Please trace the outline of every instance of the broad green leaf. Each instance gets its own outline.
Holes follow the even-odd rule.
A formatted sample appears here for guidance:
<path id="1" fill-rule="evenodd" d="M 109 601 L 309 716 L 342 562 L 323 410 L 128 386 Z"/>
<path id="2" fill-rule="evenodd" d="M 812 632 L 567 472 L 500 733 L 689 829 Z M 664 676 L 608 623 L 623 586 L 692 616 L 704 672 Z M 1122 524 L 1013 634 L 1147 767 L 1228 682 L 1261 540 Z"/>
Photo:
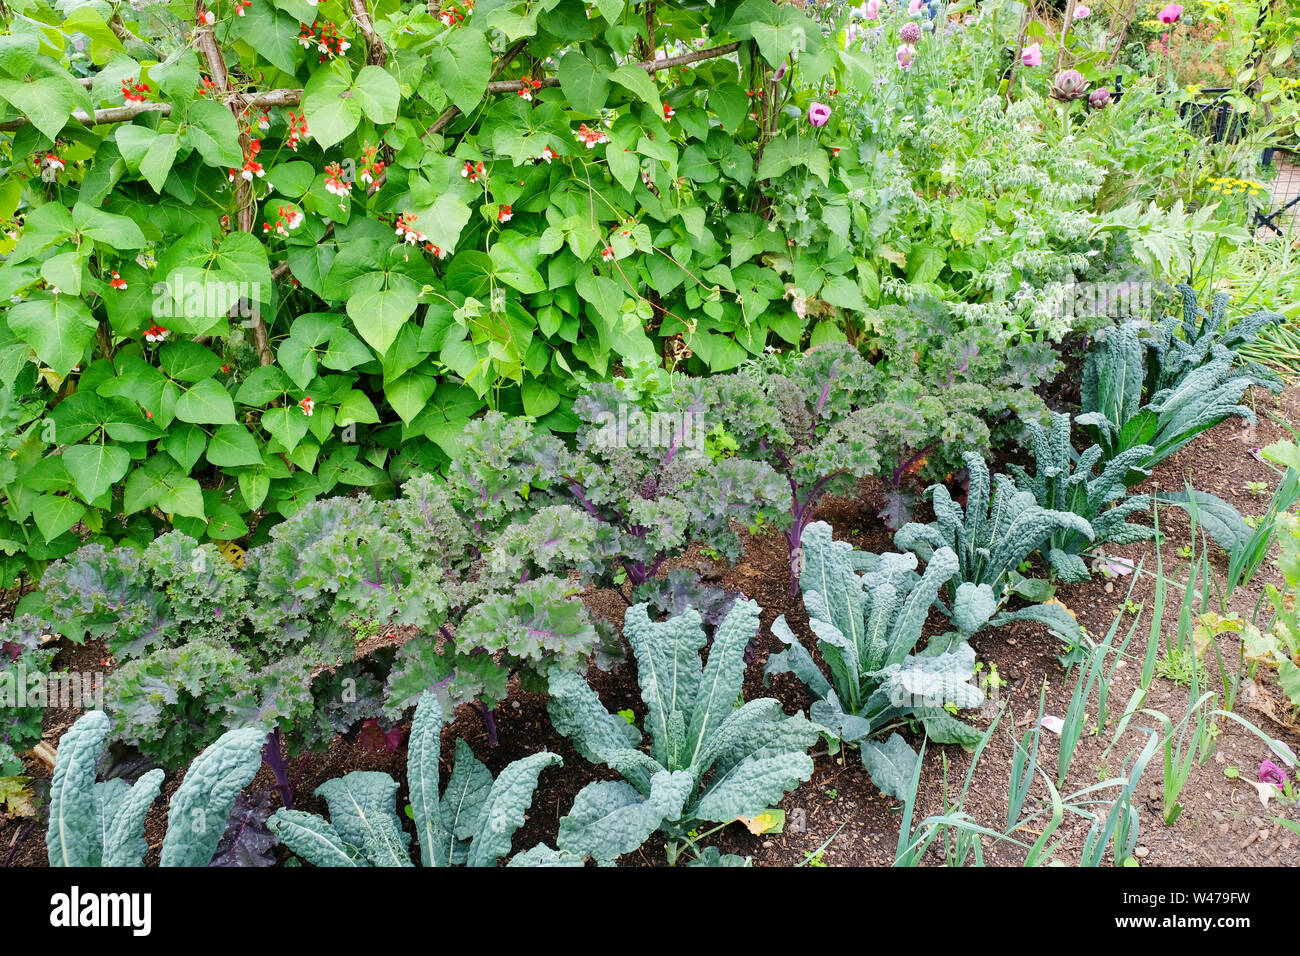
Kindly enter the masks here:
<path id="1" fill-rule="evenodd" d="M 610 81 L 589 59 L 576 50 L 570 50 L 559 60 L 558 75 L 562 91 L 574 111 L 589 116 L 596 116 L 606 104 L 609 91 Z"/>
<path id="2" fill-rule="evenodd" d="M 44 539 L 48 543 L 69 530 L 87 514 L 86 507 L 71 497 L 51 494 L 41 494 L 35 498 L 32 504 L 33 517 Z"/>
<path id="3" fill-rule="evenodd" d="M 357 128 L 362 110 L 352 88 L 350 72 L 345 63 L 335 61 L 314 71 L 304 87 L 303 108 L 314 140 L 319 147 L 326 149 L 342 141 Z"/>
<path id="4" fill-rule="evenodd" d="M 201 424 L 226 424 L 235 422 L 235 413 L 233 401 L 225 387 L 215 380 L 207 379 L 197 383 L 182 393 L 176 403 L 175 414 L 180 421 Z"/>
<path id="5" fill-rule="evenodd" d="M 391 346 L 403 324 L 410 320 L 419 302 L 420 287 L 414 280 L 399 274 L 373 273 L 363 277 L 353 284 L 353 291 L 346 304 L 347 312 L 363 339 L 378 352 L 383 353 Z"/>
<path id="6" fill-rule="evenodd" d="M 73 476 L 78 492 L 86 502 L 91 503 L 97 500 L 125 475 L 130 465 L 130 456 L 125 449 L 117 445 L 97 444 L 79 444 L 66 449 L 63 456 L 69 471 Z"/>
<path id="7" fill-rule="evenodd" d="M 208 444 L 206 455 L 209 462 L 220 467 L 237 467 L 262 464 L 262 456 L 253 437 L 243 425 L 236 423 L 228 423 L 220 426 L 213 434 Z"/>
<path id="8" fill-rule="evenodd" d="M 628 64 L 618 68 L 610 75 L 610 79 L 636 95 L 646 103 L 653 106 L 662 119 L 662 99 L 659 90 L 654 81 L 645 70 L 635 65 Z"/>
<path id="9" fill-rule="evenodd" d="M 9 328 L 34 349 L 40 359 L 53 369 L 56 374 L 64 376 L 81 361 L 86 348 L 93 339 L 97 322 L 85 304 L 75 296 L 39 294 L 9 308 L 7 318 Z"/>
<path id="10" fill-rule="evenodd" d="M 443 46 L 435 48 L 427 62 L 437 83 L 461 112 L 471 114 L 483 98 L 492 68 L 492 53 L 482 32 L 462 29 L 448 32 Z"/>
<path id="11" fill-rule="evenodd" d="M 0 80 L 0 97 L 6 100 L 48 139 L 55 140 L 74 112 L 79 109 L 89 112 L 93 109 L 88 92 L 81 87 L 68 75 L 48 75 L 24 80 Z"/>
<path id="12" fill-rule="evenodd" d="M 387 125 L 396 121 L 401 96 L 398 83 L 386 69 L 376 65 L 367 65 L 361 69 L 353 85 L 353 92 L 365 116 L 376 124 Z"/>
<path id="13" fill-rule="evenodd" d="M 83 236 L 94 240 L 110 250 L 140 249 L 146 246 L 147 242 L 138 225 L 130 217 L 114 214 L 79 202 L 72 208 L 72 217 L 77 231 Z"/>
<path id="14" fill-rule="evenodd" d="M 159 134 L 150 144 L 139 165 L 140 172 L 156 193 L 161 193 L 164 184 L 171 170 L 180 145 L 179 138 L 176 134 Z"/>
<path id="15" fill-rule="evenodd" d="M 193 102 L 187 115 L 186 142 L 197 150 L 208 165 L 227 168 L 239 168 L 243 162 L 243 154 L 239 144 L 239 130 L 233 114 L 218 102 L 203 97 Z"/>

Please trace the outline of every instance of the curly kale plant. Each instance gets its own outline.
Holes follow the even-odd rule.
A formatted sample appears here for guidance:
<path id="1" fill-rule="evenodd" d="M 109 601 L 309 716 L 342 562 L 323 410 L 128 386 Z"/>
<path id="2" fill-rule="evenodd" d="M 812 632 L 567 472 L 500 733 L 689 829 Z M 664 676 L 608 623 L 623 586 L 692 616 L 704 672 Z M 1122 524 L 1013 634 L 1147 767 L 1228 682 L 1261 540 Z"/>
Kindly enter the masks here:
<path id="1" fill-rule="evenodd" d="M 325 659 L 351 655 L 358 629 L 366 625 L 389 628 L 406 624 L 429 630 L 443 623 L 447 606 L 441 582 L 441 570 L 429 555 L 420 552 L 393 527 L 386 504 L 365 496 L 314 502 L 271 531 L 271 542 L 246 553 L 245 568 L 250 577 L 251 620 L 260 647 L 312 644 Z"/>
<path id="2" fill-rule="evenodd" d="M 1077 514 L 1042 508 L 1030 491 L 1018 491 L 1010 478 L 999 474 L 991 483 L 989 469 L 979 454 L 963 454 L 970 478 L 965 510 L 953 501 L 946 487 L 938 483 L 927 490 L 933 503 L 936 519 L 928 524 L 908 523 L 894 536 L 897 548 L 913 551 L 928 562 L 943 549 L 952 549 L 958 559 L 958 568 L 947 584 L 951 604 L 950 617 L 960 632 L 970 635 L 987 621 L 995 625 L 1022 618 L 1041 621 L 1069 640 L 1078 633 L 1077 622 L 1057 604 L 1044 604 L 992 618 L 993 613 L 1009 597 L 1010 573 L 1049 541 L 1054 533 L 1073 532 L 1090 541 L 1094 535 L 1090 522 Z M 982 612 L 971 618 L 961 608 L 979 606 Z M 970 603 L 961 602 L 964 588 Z"/>
<path id="3" fill-rule="evenodd" d="M 524 822 L 539 776 L 546 767 L 563 763 L 558 755 L 543 751 L 512 762 L 494 779 L 487 767 L 477 760 L 463 740 L 457 740 L 455 760 L 444 791 L 440 792 L 441 731 L 446 717 L 434 691 L 424 693 L 417 706 L 409 743 L 407 771 L 411 810 L 419 842 L 421 863 L 425 866 L 493 866 L 510 851 L 512 835 Z M 412 866 L 409 834 L 403 830 L 394 807 L 399 784 L 387 773 L 355 771 L 323 783 L 315 792 L 328 806 L 330 819 L 298 810 L 280 809 L 270 816 L 269 827 L 297 855 L 315 866 Z"/>
<path id="4" fill-rule="evenodd" d="M 1026 422 L 1032 444 L 1035 472 L 1032 476 L 1016 464 L 1007 465 L 1018 488 L 1031 493 L 1041 508 L 1078 515 L 1089 523 L 1093 532 L 1091 540 L 1074 527 L 1063 527 L 1053 531 L 1044 549 L 1044 555 L 1053 573 L 1062 581 L 1077 582 L 1088 580 L 1090 574 L 1081 556 L 1091 545 L 1104 543 L 1125 544 L 1152 538 L 1156 532 L 1150 527 L 1126 522 L 1129 515 L 1149 509 L 1150 499 L 1146 494 L 1127 496 L 1126 475 L 1149 457 L 1153 449 L 1145 444 L 1129 448 L 1104 464 L 1100 475 L 1094 475 L 1094 469 L 1102 457 L 1102 448 L 1095 444 L 1077 456 L 1072 447 L 1070 418 L 1066 413 L 1053 414 L 1051 428 L 1047 432 L 1035 421 Z"/>
<path id="5" fill-rule="evenodd" d="M 44 646 L 41 639 L 47 630 L 45 623 L 33 615 L 22 615 L 0 623 L 0 712 L 5 716 L 0 725 L 0 762 L 33 747 L 40 741 L 44 712 L 51 703 L 46 695 L 38 692 L 46 688 L 45 682 L 33 683 L 32 678 L 47 674 L 58 648 Z M 39 690 L 34 699 L 30 692 L 34 687 Z"/>
<path id="6" fill-rule="evenodd" d="M 274 529 L 268 544 L 249 550 L 238 569 L 215 548 L 175 531 L 155 540 L 141 552 L 90 544 L 49 568 L 43 581 L 42 614 L 74 642 L 103 637 L 122 664 L 107 678 L 106 703 L 116 722 L 116 735 L 169 768 L 181 767 L 225 730 L 254 725 L 286 734 L 294 748 L 317 748 L 381 709 L 375 678 L 355 656 L 356 639 L 366 628 L 435 627 L 446 617 L 440 570 L 393 530 L 384 505 L 367 498 L 314 501 Z M 346 699 L 338 692 L 343 681 L 352 682 Z"/>
<path id="7" fill-rule="evenodd" d="M 153 540 L 142 552 L 130 547 L 106 548 L 100 544 L 88 544 L 47 569 L 41 583 L 45 612 L 58 631 L 75 643 L 104 637 L 111 654 L 122 659 L 136 658 L 151 650 L 198 638 L 226 641 L 238 638 L 248 611 L 246 577 L 211 544 L 200 545 L 184 533 L 171 532 Z"/>
<path id="8" fill-rule="evenodd" d="M 774 356 L 730 375 L 714 376 L 703 383 L 711 415 L 736 445 L 735 456 L 767 463 L 788 486 L 785 536 L 789 546 L 791 574 L 790 594 L 797 594 L 802 535 L 825 494 L 850 492 L 855 479 L 873 474 L 879 466 L 878 425 L 886 416 L 874 405 L 880 373 L 850 345 L 825 345 L 799 357 Z"/>
<path id="9" fill-rule="evenodd" d="M 699 654 L 707 642 L 698 613 L 690 611 L 662 622 L 651 621 L 644 603 L 630 608 L 625 617 L 624 633 L 636 655 L 638 679 L 647 712 L 645 726 L 651 738 L 648 753 L 640 748 L 642 733 L 621 716 L 608 712 L 593 689 L 577 672 L 563 671 L 552 675 L 548 709 L 555 728 L 570 738 L 581 755 L 616 770 L 624 780 L 590 784 L 577 795 L 571 812 L 560 822 L 558 852 L 605 863 L 639 847 L 656 829 L 664 831 L 671 863 L 689 832 L 701 822 L 727 823 L 741 816 L 755 816 L 812 775 L 813 763 L 806 751 L 817 738 L 817 730 L 803 715 L 787 716 L 776 699 L 767 698 L 740 703 L 744 672 L 743 651 L 758 629 L 759 608 L 753 601 L 737 601 L 717 630 L 703 669 Z"/>
<path id="10" fill-rule="evenodd" d="M 884 420 L 877 440 L 883 464 L 880 474 L 887 486 L 880 516 L 893 531 L 912 519 L 916 494 L 912 483 L 923 476 L 940 476 L 959 469 L 961 450 L 985 452 L 1019 420 L 1042 417 L 1047 409 L 1034 390 L 1061 365 L 1055 350 L 1047 343 L 1008 340 L 1006 307 L 969 304 L 961 309 L 923 296 L 907 305 L 882 307 L 869 323 L 864 343 L 882 354 L 877 366 L 884 374 L 884 390 L 893 411 L 906 411 L 892 421 Z"/>
<path id="11" fill-rule="evenodd" d="M 102 711 L 91 711 L 79 718 L 60 740 L 50 791 L 50 811 L 46 839 L 49 865 L 56 867 L 140 867 L 146 852 L 145 817 L 160 792 L 164 774 L 161 769 L 150 770 L 132 785 L 120 777 L 96 783 L 95 765 L 111 732 L 112 720 Z M 194 760 L 169 803 L 168 824 L 161 850 L 160 866 L 207 866 L 212 860 L 225 831 L 225 824 L 239 792 L 251 782 L 261 764 L 264 734 L 258 729 L 246 728 L 225 733 Z"/>
<path id="12" fill-rule="evenodd" d="M 932 741 L 971 745 L 979 740 L 979 732 L 955 719 L 944 707 L 971 708 L 983 703 L 982 691 L 968 683 L 974 675 L 975 653 L 964 641 L 935 640 L 930 651 L 915 654 L 929 610 L 940 591 L 959 569 L 956 555 L 947 547 L 932 552 L 923 575 L 917 575 L 915 554 L 870 555 L 855 551 L 848 543 L 832 541 L 830 525 L 816 521 L 805 532 L 805 559 L 801 583 L 805 608 L 826 668 L 825 674 L 780 615 L 773 624 L 773 632 L 788 648 L 770 657 L 763 677 L 792 672 L 818 698 L 809 711 L 811 720 L 835 739 L 859 746 L 863 764 L 880 790 L 904 798 L 917 757 L 897 733 L 882 743 L 867 738 L 902 719 L 919 721 Z M 958 590 L 954 617 L 970 624 L 972 616 L 988 615 L 971 589 Z"/>
<path id="13" fill-rule="evenodd" d="M 480 709 L 493 742 L 496 738 L 492 709 L 505 695 L 509 676 L 518 673 L 526 687 L 542 690 L 551 668 L 583 667 L 588 656 L 601 648 L 602 637 L 579 597 L 583 581 L 598 577 L 606 566 L 600 557 L 609 547 L 611 530 L 585 512 L 566 504 L 542 504 L 543 493 L 530 494 L 532 513 L 515 507 L 497 509 L 499 514 L 513 513 L 515 521 L 489 520 L 472 493 L 464 496 L 454 480 L 440 482 L 435 476 L 419 476 L 407 482 L 401 499 L 393 504 L 393 520 L 402 535 L 440 567 L 449 609 L 444 625 L 418 634 L 398 649 L 386 682 L 386 713 L 395 720 L 429 688 L 439 685 L 454 703 L 474 702 Z M 476 520 L 491 527 L 481 537 L 472 531 Z"/>
<path id="14" fill-rule="evenodd" d="M 614 531 L 607 544 L 611 569 L 621 570 L 635 590 L 656 577 L 664 562 L 695 542 L 733 560 L 740 555 L 741 544 L 732 522 L 748 526 L 773 513 L 783 493 L 780 480 L 765 463 L 737 457 L 714 458 L 706 454 L 706 407 L 691 384 L 663 395 L 612 383 L 594 385 L 573 404 L 580 422 L 574 453 L 556 444 L 552 446 L 553 457 L 544 470 L 549 477 L 553 496 L 566 493 L 579 507 Z"/>

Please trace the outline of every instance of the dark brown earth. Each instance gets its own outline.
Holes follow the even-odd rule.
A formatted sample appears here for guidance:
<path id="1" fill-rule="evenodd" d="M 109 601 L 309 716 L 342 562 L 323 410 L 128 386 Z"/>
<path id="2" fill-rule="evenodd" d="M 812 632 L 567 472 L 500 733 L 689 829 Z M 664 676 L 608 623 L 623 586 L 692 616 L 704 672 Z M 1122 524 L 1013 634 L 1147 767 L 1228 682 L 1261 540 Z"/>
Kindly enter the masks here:
<path id="1" fill-rule="evenodd" d="M 1138 789 L 1141 826 L 1138 855 L 1143 866 L 1300 865 L 1300 838 L 1272 821 L 1276 815 L 1300 821 L 1300 812 L 1275 800 L 1265 810 L 1251 785 L 1261 760 L 1272 756 L 1261 740 L 1232 720 L 1218 719 L 1213 752 L 1193 770 L 1180 799 L 1185 809 L 1172 827 L 1162 821 L 1160 755 L 1151 761 Z M 785 833 L 755 836 L 736 822 L 704 841 L 763 866 L 801 865 L 819 848 L 821 865 L 891 865 L 898 839 L 901 804 L 874 788 L 854 752 L 831 757 L 822 746 L 817 752 L 814 777 L 780 803 L 788 816 Z M 1014 743 L 1035 722 L 1042 688 L 1046 688 L 1046 715 L 1064 716 L 1078 670 L 1067 675 L 1056 658 L 1064 648 L 1039 625 L 1024 622 L 979 634 L 972 642 L 980 659 L 1010 683 L 972 722 L 985 729 L 1002 705 L 1007 709 L 981 760 L 962 808 L 976 822 L 1002 831 L 1006 826 L 1007 788 Z M 1137 684 L 1146 650 L 1155 579 L 1145 574 L 1059 587 L 1057 595 L 1096 640 L 1104 637 L 1127 598 L 1142 606 L 1140 623 L 1112 682 L 1107 725 L 1096 731 L 1096 699 L 1089 700 L 1086 731 L 1072 760 L 1063 795 L 1115 777 L 1147 739 L 1141 731 L 1158 723 L 1139 713 L 1112 747 L 1119 717 Z M 478 714 L 466 706 L 443 732 L 445 765 L 459 735 L 495 773 L 512 760 L 545 748 L 562 755 L 565 765 L 544 771 L 528 820 L 513 842 L 518 851 L 545 840 L 553 846 L 559 822 L 584 784 L 615 775 L 588 764 L 551 728 L 543 696 L 515 690 L 498 711 L 500 746 L 492 748 Z M 1300 390 L 1290 388 L 1278 399 L 1261 390 L 1254 395 L 1260 421 L 1256 428 L 1226 421 L 1165 462 L 1139 490 L 1181 489 L 1185 480 L 1226 500 L 1245 515 L 1262 513 L 1277 482 L 1277 474 L 1250 451 L 1291 434 L 1273 416 L 1300 426 Z M 765 688 L 761 675 L 769 654 L 780 648 L 768 627 L 782 613 L 800 637 L 810 637 L 801 603 L 788 599 L 788 555 L 780 534 L 747 539 L 745 558 L 730 570 L 717 564 L 723 586 L 740 590 L 764 607 L 756 657 L 747 670 L 745 697 L 776 696 L 791 714 L 811 701 L 790 675 L 779 675 Z M 1217 638 L 1230 687 L 1240 683 L 1233 710 L 1271 736 L 1300 750 L 1300 731 L 1270 673 L 1238 682 L 1239 645 L 1225 635 Z M 325 780 L 356 769 L 382 770 L 404 780 L 405 745 L 393 753 L 371 753 L 355 742 L 338 739 L 326 753 L 309 757 L 298 786 L 300 809 L 324 810 L 310 793 Z M 854 497 L 827 500 L 816 515 L 861 550 L 888 550 L 892 538 L 877 516 L 881 485 L 863 481 Z M 950 803 L 958 798 L 972 757 L 960 748 L 931 746 L 927 751 L 913 823 L 944 811 L 945 762 Z M 1165 573 L 1171 578 L 1164 619 L 1164 640 L 1174 637 L 1187 561 L 1178 552 L 1188 542 L 1190 525 L 1183 511 L 1169 507 L 1160 511 Z M 592 669 L 588 678 L 610 710 L 632 708 L 639 723 L 644 714 L 630 660 L 605 673 Z M 12 865 L 44 865 L 43 832 L 0 814 L 0 858 L 12 851 Z M 1189 689 L 1157 676 L 1141 705 L 1180 721 L 1189 708 Z M 1057 859 L 1077 863 L 1090 822 L 1067 815 Z M 1230 607 L 1249 617 L 1265 581 L 1278 579 L 1268 563 L 1254 581 L 1234 594 Z M 165 803 L 180 780 L 172 778 L 147 822 L 153 863 L 165 825 Z M 67 645 L 57 664 L 79 669 L 99 666 L 102 648 Z M 627 604 L 607 590 L 585 596 L 593 612 L 619 622 Z M 665 865 L 662 840 L 654 839 L 622 861 L 623 865 Z M 984 839 L 985 862 L 1012 865 L 1023 862 L 1022 850 Z M 77 714 L 53 710 L 47 715 L 45 741 L 52 746 Z M 1155 548 L 1144 543 L 1106 550 L 1154 568 Z M 1055 778 L 1057 738 L 1044 732 L 1039 764 Z M 1224 677 L 1213 652 L 1207 652 L 1207 688 L 1223 695 Z M 1221 575 L 1227 564 L 1221 551 L 1211 544 L 1211 563 Z M 28 768 L 42 783 L 50 771 L 31 756 Z M 1027 844 L 1036 840 L 1042 821 L 1016 835 Z M 693 552 L 679 563 L 701 566 L 712 562 Z M 1048 798 L 1040 777 L 1028 804 Z M 253 789 L 270 787 L 270 774 L 263 767 Z M 943 863 L 939 847 L 930 848 L 925 864 Z M 1247 482 L 1266 482 L 1267 493 L 1249 491 Z M 1134 619 L 1125 613 L 1120 640 Z M 1227 778 L 1228 768 L 1239 769 L 1241 780 Z"/>

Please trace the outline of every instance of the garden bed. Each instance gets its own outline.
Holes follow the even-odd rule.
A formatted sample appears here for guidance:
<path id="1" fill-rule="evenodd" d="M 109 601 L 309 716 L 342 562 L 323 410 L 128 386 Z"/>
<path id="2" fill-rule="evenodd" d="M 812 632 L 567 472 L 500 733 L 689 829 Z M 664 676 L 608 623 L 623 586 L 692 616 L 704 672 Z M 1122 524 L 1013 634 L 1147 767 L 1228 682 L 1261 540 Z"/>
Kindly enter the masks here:
<path id="1" fill-rule="evenodd" d="M 1260 761 L 1270 756 L 1260 739 L 1230 720 L 1222 720 L 1213 756 L 1193 769 L 1181 796 L 1184 810 L 1172 828 L 1162 822 L 1162 789 L 1158 759 L 1141 779 L 1141 865 L 1300 865 L 1300 839 L 1271 820 L 1295 808 L 1262 807 L 1253 787 L 1224 775 L 1232 767 L 1251 780 Z M 735 822 L 708 842 L 764 866 L 799 865 L 820 848 L 823 865 L 892 865 L 899 831 L 899 802 L 876 789 L 852 750 L 833 757 L 819 746 L 813 778 L 781 801 L 788 818 L 785 833 L 753 835 Z M 1036 721 L 1040 690 L 1046 686 L 1046 715 L 1064 715 L 1077 674 L 1061 668 L 1061 643 L 1031 621 L 983 631 L 971 641 L 979 657 L 1009 684 L 972 719 L 983 730 L 1005 705 L 1001 725 L 981 757 L 976 781 L 963 807 L 977 822 L 998 826 L 1005 819 L 1013 727 L 1017 739 Z M 583 760 L 551 725 L 544 696 L 515 688 L 498 710 L 499 745 L 491 748 L 479 714 L 466 705 L 443 730 L 444 755 L 458 736 L 495 773 L 512 761 L 545 748 L 563 756 L 565 765 L 548 770 L 514 848 L 554 842 L 559 820 L 571 807 L 574 795 L 593 779 L 618 779 L 616 774 Z M 1300 426 L 1300 387 L 1275 396 L 1256 389 L 1257 427 L 1229 419 L 1162 464 L 1136 492 L 1181 488 L 1185 478 L 1249 515 L 1264 509 L 1278 479 L 1251 451 L 1291 434 L 1272 417 Z M 1100 736 L 1085 732 L 1072 759 L 1064 793 L 1114 776 L 1142 739 L 1137 729 L 1155 723 L 1139 716 L 1107 756 L 1117 717 L 1139 681 L 1156 578 L 1140 573 L 1059 586 L 1057 596 L 1097 640 L 1104 636 L 1128 599 L 1144 609 L 1135 636 L 1111 686 L 1112 718 Z M 755 657 L 746 670 L 745 697 L 777 696 L 787 712 L 807 710 L 811 699 L 791 675 L 776 675 L 767 688 L 761 677 L 769 655 L 781 647 L 768 628 L 781 613 L 800 637 L 809 635 L 802 600 L 788 596 L 788 554 L 780 535 L 746 536 L 744 557 L 731 569 L 693 550 L 675 563 L 758 601 L 763 610 Z M 406 746 L 376 751 L 355 740 L 336 739 L 326 752 L 308 757 L 298 782 L 299 808 L 323 813 L 324 802 L 309 795 L 320 783 L 354 770 L 383 770 L 403 782 L 398 804 L 405 804 Z M 859 550 L 889 551 L 892 536 L 877 516 L 882 488 L 875 479 L 864 479 L 853 497 L 829 498 L 816 513 Z M 1236 712 L 1272 736 L 1300 750 L 1300 732 L 1271 676 L 1260 670 L 1259 682 L 1244 681 Z M 955 800 L 972 759 L 960 746 L 930 747 L 925 757 L 914 820 L 944 812 L 944 761 L 950 793 Z M 588 678 L 610 710 L 631 709 L 639 721 L 645 716 L 631 659 L 604 673 L 593 668 Z M 1179 549 L 1191 543 L 1188 517 L 1179 509 L 1161 509 L 1162 556 L 1171 579 L 1186 571 Z M 1157 676 L 1142 705 L 1180 719 L 1190 703 L 1188 687 Z M 98 642 L 80 646 L 62 642 L 57 666 L 93 670 L 105 653 Z M 619 623 L 626 603 L 612 591 L 594 589 L 583 597 L 593 613 Z M 1231 607 L 1248 617 L 1265 581 L 1277 579 L 1269 563 L 1250 584 L 1234 593 Z M 43 830 L 27 832 L 10 865 L 45 865 Z M 1075 863 L 1089 823 L 1067 821 L 1058 858 Z M 166 801 L 160 800 L 148 817 L 149 863 L 155 863 L 166 822 Z M 47 713 L 43 740 L 54 746 L 79 712 L 53 709 Z M 663 840 L 656 835 L 621 865 L 664 865 Z M 1107 549 L 1107 554 L 1154 567 L 1155 548 L 1145 543 Z M 0 849 L 8 853 L 27 823 L 0 817 Z M 1164 615 L 1166 635 L 1176 625 L 1180 593 L 1171 586 Z M 1050 771 L 1055 768 L 1055 738 L 1045 733 L 1039 761 Z M 986 846 L 986 863 L 1019 863 L 1003 846 Z M 1238 652 L 1228 634 L 1217 639 L 1231 675 Z M 248 791 L 273 790 L 274 780 L 264 766 Z M 1207 654 L 1208 689 L 1222 687 L 1213 654 Z M 1224 554 L 1211 544 L 1211 563 L 1222 573 Z M 50 772 L 30 757 L 28 769 L 41 779 Z M 169 777 L 163 795 L 169 798 L 184 776 Z M 1120 636 L 1126 634 L 1134 615 L 1125 613 Z M 1266 482 L 1267 493 L 1247 489 L 1252 482 Z M 1040 781 L 1031 794 L 1048 796 Z M 933 849 L 927 862 L 942 860 Z"/>

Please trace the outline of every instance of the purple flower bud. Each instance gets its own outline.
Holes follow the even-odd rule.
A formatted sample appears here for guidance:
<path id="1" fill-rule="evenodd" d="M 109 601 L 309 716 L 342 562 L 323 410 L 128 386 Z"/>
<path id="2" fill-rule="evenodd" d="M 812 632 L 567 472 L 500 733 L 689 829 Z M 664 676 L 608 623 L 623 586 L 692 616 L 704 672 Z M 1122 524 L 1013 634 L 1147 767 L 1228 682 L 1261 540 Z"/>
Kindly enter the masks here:
<path id="1" fill-rule="evenodd" d="M 1094 109 L 1102 109 L 1108 106 L 1112 99 L 1110 91 L 1103 87 L 1095 90 L 1090 93 L 1088 97 L 1089 106 Z"/>
<path id="2" fill-rule="evenodd" d="M 787 71 L 788 65 L 788 61 L 784 61 L 781 65 L 775 72 L 773 75 L 773 82 L 780 82 L 784 77 Z"/>
<path id="3" fill-rule="evenodd" d="M 1264 760 L 1260 765 L 1258 774 L 1260 782 L 1273 784 L 1280 788 L 1285 786 L 1288 781 L 1286 776 L 1282 769 L 1271 760 Z"/>
<path id="4" fill-rule="evenodd" d="M 815 127 L 821 127 L 825 126 L 829 119 L 832 111 L 828 105 L 817 102 L 813 102 L 810 106 L 808 112 L 808 118 L 810 123 Z"/>
<path id="5" fill-rule="evenodd" d="M 1057 76 L 1052 85 L 1051 96 L 1059 101 L 1068 102 L 1087 95 L 1088 83 L 1078 70 L 1070 69 L 1064 71 Z"/>
<path id="6" fill-rule="evenodd" d="M 900 27 L 899 36 L 900 40 L 905 43 L 914 45 L 920 41 L 922 36 L 921 26 L 912 20 Z"/>

